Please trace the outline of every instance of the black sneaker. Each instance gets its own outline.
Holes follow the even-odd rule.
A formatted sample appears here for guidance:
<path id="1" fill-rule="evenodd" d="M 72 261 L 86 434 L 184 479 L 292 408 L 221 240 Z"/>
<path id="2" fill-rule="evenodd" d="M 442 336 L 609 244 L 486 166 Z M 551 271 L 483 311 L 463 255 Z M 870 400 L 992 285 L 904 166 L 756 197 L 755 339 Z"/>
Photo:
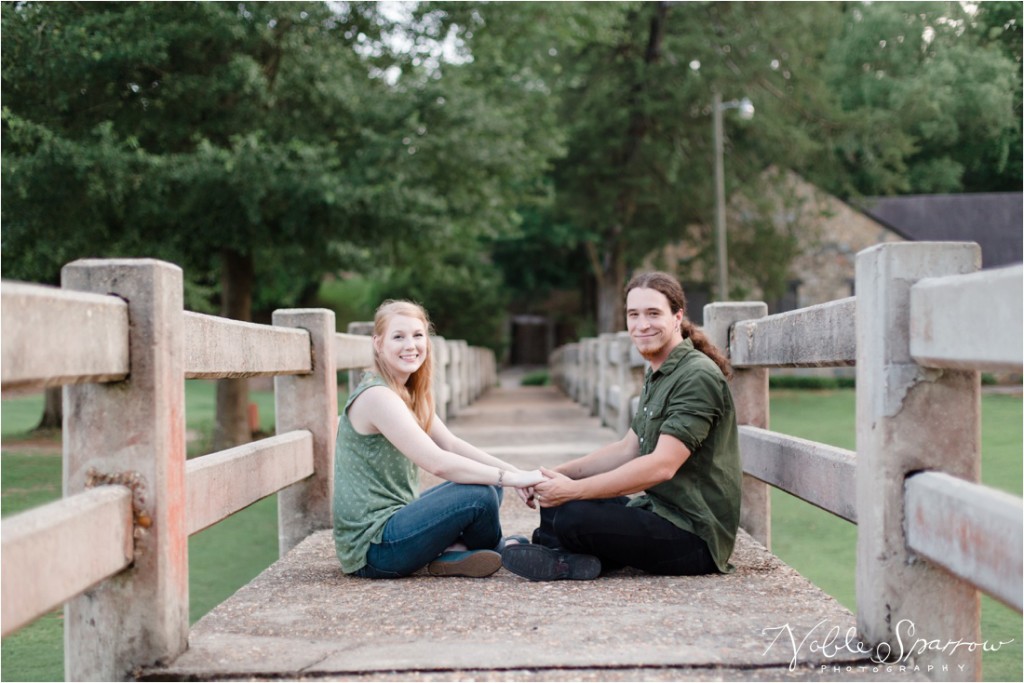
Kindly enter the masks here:
<path id="1" fill-rule="evenodd" d="M 591 580 L 597 578 L 601 571 L 601 562 L 596 556 L 577 554 L 554 550 L 537 544 L 516 544 L 505 547 L 502 553 L 502 565 L 512 573 L 532 581 L 575 580 Z"/>

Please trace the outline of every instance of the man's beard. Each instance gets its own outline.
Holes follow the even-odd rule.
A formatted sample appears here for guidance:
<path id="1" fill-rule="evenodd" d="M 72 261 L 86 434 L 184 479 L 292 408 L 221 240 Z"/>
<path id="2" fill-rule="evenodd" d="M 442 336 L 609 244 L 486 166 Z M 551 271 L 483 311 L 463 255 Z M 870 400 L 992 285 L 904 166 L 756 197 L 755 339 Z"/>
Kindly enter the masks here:
<path id="1" fill-rule="evenodd" d="M 637 350 L 644 359 L 649 361 L 653 359 L 658 358 L 671 342 L 670 341 L 666 341 L 656 348 L 648 350 L 641 350 L 638 346 Z"/>

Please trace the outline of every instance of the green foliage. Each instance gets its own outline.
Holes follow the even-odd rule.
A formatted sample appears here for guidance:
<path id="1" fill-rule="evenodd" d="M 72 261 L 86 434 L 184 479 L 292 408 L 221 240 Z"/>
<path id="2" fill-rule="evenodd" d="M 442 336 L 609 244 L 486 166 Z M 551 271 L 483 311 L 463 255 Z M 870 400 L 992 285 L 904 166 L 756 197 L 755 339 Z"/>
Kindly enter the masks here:
<path id="1" fill-rule="evenodd" d="M 546 386 L 550 384 L 550 378 L 549 373 L 545 370 L 539 370 L 527 373 L 521 378 L 520 383 L 521 386 Z"/>
<path id="2" fill-rule="evenodd" d="M 446 273 L 443 284 L 416 283 L 418 288 L 467 290 L 484 281 L 505 290 L 499 298 L 529 313 L 558 288 L 584 292 L 580 321 L 596 317 L 599 331 L 622 324 L 616 313 L 623 281 L 654 249 L 679 240 L 687 247 L 691 279 L 706 279 L 713 263 L 711 101 L 716 90 L 728 101 L 750 96 L 757 110 L 750 122 L 725 113 L 726 194 L 749 199 L 749 213 L 729 219 L 731 268 L 770 296 L 786 283 L 794 246 L 808 225 L 778 220 L 771 201 L 781 188 L 762 184 L 766 168 L 792 169 L 841 197 L 906 192 L 1019 190 L 1021 183 L 1021 4 L 885 3 L 554 3 L 426 2 L 403 8 L 408 17 L 392 21 L 378 3 L 22 3 L 2 2 L 2 249 L 5 277 L 56 283 L 60 265 L 78 257 L 153 256 L 184 267 L 189 309 L 216 311 L 228 255 L 253 265 L 257 316 L 277 306 L 311 305 L 324 275 L 347 271 L 407 287 L 423 276 L 426 256 L 475 264 Z"/>
<path id="3" fill-rule="evenodd" d="M 354 276 L 345 278 L 328 278 L 321 283 L 316 298 L 316 305 L 332 309 L 335 313 L 337 330 L 346 332 L 348 323 L 372 321 L 378 301 L 375 284 L 363 277 Z"/>
<path id="4" fill-rule="evenodd" d="M 426 309 L 437 334 L 448 339 L 464 339 L 471 345 L 486 346 L 500 354 L 504 344 L 504 326 L 507 298 L 501 286 L 499 273 L 481 256 L 477 248 L 466 248 L 454 242 L 450 251 L 434 254 L 414 269 L 388 269 L 383 271 L 378 287 L 378 299 L 408 299 L 423 305 Z"/>
<path id="5" fill-rule="evenodd" d="M 339 237 L 357 238 L 340 207 L 345 180 L 337 124 L 345 106 L 336 100 L 315 103 L 317 92 L 344 92 L 360 62 L 345 38 L 352 22 L 372 22 L 352 14 L 345 20 L 318 3 L 258 3 L 248 6 L 225 3 L 115 3 L 76 5 L 63 3 L 3 3 L 4 188 L 4 267 L 15 277 L 55 282 L 58 266 L 76 256 L 143 255 L 161 257 L 182 265 L 189 277 L 203 278 L 216 268 L 219 252 L 226 248 L 245 253 L 274 250 L 271 268 L 287 268 L 302 281 L 332 265 L 330 243 Z M 323 70 L 321 60 L 334 68 Z"/>
<path id="6" fill-rule="evenodd" d="M 4 439 L 27 436 L 39 422 L 44 408 L 44 398 L 42 393 L 36 393 L 22 396 L 3 399 L 3 408 L 2 421 L 0 421 L 0 435 Z"/>
<path id="7" fill-rule="evenodd" d="M 841 34 L 824 61 L 825 77 L 835 93 L 844 116 L 845 130 L 836 140 L 836 151 L 849 176 L 841 194 L 937 193 L 1020 188 L 1020 67 L 1000 44 L 990 44 L 991 31 L 975 29 L 975 20 L 958 2 L 875 3 L 853 6 Z M 1009 165 L 1013 157 L 1016 173 Z"/>
<path id="8" fill-rule="evenodd" d="M 771 374 L 769 378 L 769 387 L 773 389 L 805 389 L 824 390 L 846 388 L 855 388 L 855 379 L 851 377 L 788 375 Z"/>

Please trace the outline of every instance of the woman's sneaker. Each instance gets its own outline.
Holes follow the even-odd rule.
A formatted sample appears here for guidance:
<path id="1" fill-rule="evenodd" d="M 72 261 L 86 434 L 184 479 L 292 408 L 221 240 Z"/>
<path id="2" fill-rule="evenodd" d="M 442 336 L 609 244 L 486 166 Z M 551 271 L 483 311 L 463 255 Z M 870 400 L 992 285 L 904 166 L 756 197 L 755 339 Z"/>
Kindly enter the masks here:
<path id="1" fill-rule="evenodd" d="M 480 578 L 492 575 L 502 567 L 502 559 L 500 554 L 492 550 L 467 550 L 465 551 L 450 551 L 443 553 L 427 565 L 427 572 L 433 576 L 465 577 Z"/>
<path id="2" fill-rule="evenodd" d="M 535 544 L 516 544 L 505 547 L 501 554 L 502 564 L 509 571 L 521 577 L 534 581 L 573 580 L 589 580 L 597 578 L 602 570 L 600 560 L 595 556 L 571 553 Z"/>
<path id="3" fill-rule="evenodd" d="M 526 544 L 530 542 L 530 540 L 524 536 L 520 535 L 510 535 L 502 538 L 499 542 L 496 548 L 496 552 L 501 553 L 504 549 L 506 547 L 517 544 Z"/>

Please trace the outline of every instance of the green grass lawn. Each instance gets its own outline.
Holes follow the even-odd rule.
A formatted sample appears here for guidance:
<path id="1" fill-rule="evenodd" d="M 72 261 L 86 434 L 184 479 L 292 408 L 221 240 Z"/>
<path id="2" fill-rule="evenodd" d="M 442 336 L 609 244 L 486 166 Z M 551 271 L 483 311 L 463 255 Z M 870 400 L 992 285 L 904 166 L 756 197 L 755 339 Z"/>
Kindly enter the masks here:
<path id="1" fill-rule="evenodd" d="M 772 489 L 772 550 L 782 559 L 851 610 L 855 611 L 856 526 L 785 493 Z M 855 448 L 855 396 L 852 390 L 820 391 L 774 390 L 771 395 L 771 426 L 773 430 L 851 450 Z M 1022 401 L 1020 397 L 985 394 L 982 399 L 982 482 L 1020 497 L 1022 491 Z M 985 681 L 1022 681 L 1022 617 L 1017 612 L 986 596 L 982 596 L 982 639 L 994 643 L 1013 640 L 1011 644 L 983 655 L 983 673 Z"/>
<path id="2" fill-rule="evenodd" d="M 276 559 L 276 503 L 273 495 L 190 539 L 190 617 L 194 621 L 225 599 Z M 780 557 L 853 611 L 854 607 L 855 526 L 781 492 L 773 491 L 773 549 Z M 848 390 L 820 391 L 774 390 L 771 399 L 772 429 L 850 449 L 854 448 L 854 393 Z M 1021 496 L 1022 402 L 1019 397 L 987 395 L 983 397 L 983 482 Z M 58 610 L 2 641 L 0 681 L 63 680 L 62 621 Z M 60 496 L 60 456 L 4 452 L 1 461 L 2 512 L 5 516 Z M 989 681 L 1021 681 L 1022 619 L 1016 612 L 983 597 L 982 638 L 992 641 L 1015 641 L 998 652 L 984 654 L 984 678 Z M 186 383 L 187 429 L 207 433 L 212 429 L 214 398 L 213 383 L 198 380 Z M 2 435 L 6 442 L 33 427 L 42 409 L 41 397 L 27 397 L 2 401 Z M 271 392 L 253 392 L 252 400 L 260 406 L 261 429 L 273 430 L 273 398 Z"/>

